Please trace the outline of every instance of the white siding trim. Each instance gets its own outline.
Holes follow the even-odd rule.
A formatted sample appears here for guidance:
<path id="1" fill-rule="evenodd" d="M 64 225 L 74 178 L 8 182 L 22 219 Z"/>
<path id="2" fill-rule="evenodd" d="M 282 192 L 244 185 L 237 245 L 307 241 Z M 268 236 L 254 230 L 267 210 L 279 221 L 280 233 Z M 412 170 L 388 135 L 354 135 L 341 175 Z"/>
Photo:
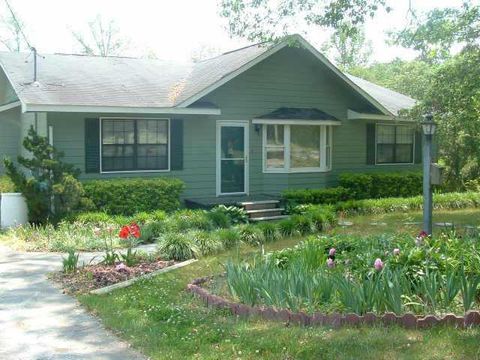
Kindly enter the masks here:
<path id="1" fill-rule="evenodd" d="M 8 104 L 2 105 L 0 107 L 0 112 L 6 111 L 14 108 L 22 106 L 20 101 L 16 101 Z"/>
<path id="2" fill-rule="evenodd" d="M 314 125 L 323 126 L 321 125 L 330 126 L 338 126 L 342 125 L 342 122 L 338 120 L 312 120 L 292 119 L 253 119 L 252 122 L 254 124 L 266 124 L 289 125 Z"/>

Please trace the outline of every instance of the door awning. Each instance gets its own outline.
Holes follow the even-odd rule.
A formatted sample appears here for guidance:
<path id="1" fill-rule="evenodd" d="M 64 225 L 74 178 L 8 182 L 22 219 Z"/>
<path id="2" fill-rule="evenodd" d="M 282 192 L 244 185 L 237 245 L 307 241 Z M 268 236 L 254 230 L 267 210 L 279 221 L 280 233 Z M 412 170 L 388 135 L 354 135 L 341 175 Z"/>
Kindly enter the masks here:
<path id="1" fill-rule="evenodd" d="M 269 124 L 314 125 L 341 125 L 341 121 L 335 117 L 327 113 L 315 108 L 291 108 L 283 107 L 266 114 L 262 115 L 253 119 L 252 124 Z"/>

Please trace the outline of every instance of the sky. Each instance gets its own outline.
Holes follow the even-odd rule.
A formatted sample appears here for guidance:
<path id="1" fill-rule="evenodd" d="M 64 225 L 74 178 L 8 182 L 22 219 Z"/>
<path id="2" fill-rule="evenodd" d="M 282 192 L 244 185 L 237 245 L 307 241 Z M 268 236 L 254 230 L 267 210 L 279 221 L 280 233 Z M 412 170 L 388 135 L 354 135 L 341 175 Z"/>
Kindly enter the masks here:
<path id="1" fill-rule="evenodd" d="M 71 35 L 72 30 L 87 32 L 87 23 L 99 14 L 102 18 L 114 20 L 124 36 L 129 38 L 129 47 L 124 56 L 146 56 L 154 53 L 158 58 L 183 62 L 189 61 L 195 53 L 202 49 L 210 48 L 217 52 L 227 51 L 250 44 L 247 40 L 230 37 L 226 28 L 226 20 L 219 17 L 217 0 L 40 0 L 9 0 L 11 5 L 26 25 L 26 34 L 31 44 L 37 48 L 40 53 L 80 53 L 80 48 Z M 408 0 L 389 0 L 394 10 L 389 14 L 381 13 L 366 24 L 366 34 L 373 46 L 372 57 L 374 61 L 383 62 L 389 61 L 396 57 L 411 59 L 415 57 L 415 53 L 409 50 L 386 45 L 386 31 L 401 28 L 408 24 Z M 435 7 L 460 6 L 463 0 L 411 0 L 413 8 L 420 12 L 430 10 Z M 318 28 L 312 28 L 303 36 L 318 48 L 328 37 L 328 32 Z M 8 12 L 3 0 L 0 0 L 0 15 L 5 16 Z M 0 36 L 4 30 L 0 29 Z"/>

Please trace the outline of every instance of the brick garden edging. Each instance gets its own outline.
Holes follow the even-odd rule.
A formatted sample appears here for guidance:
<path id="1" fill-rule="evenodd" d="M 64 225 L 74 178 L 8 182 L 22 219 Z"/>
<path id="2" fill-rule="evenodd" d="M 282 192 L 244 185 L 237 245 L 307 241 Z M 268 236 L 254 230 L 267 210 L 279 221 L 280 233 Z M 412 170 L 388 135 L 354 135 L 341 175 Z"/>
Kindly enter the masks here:
<path id="1" fill-rule="evenodd" d="M 390 325 L 395 324 L 410 329 L 417 328 L 421 329 L 437 325 L 446 325 L 453 326 L 457 328 L 465 328 L 473 326 L 480 326 L 480 311 L 469 311 L 463 316 L 458 316 L 454 314 L 447 314 L 442 317 L 431 315 L 422 316 L 409 313 L 399 316 L 393 313 L 386 313 L 383 315 L 377 315 L 373 313 L 366 313 L 363 317 L 353 313 L 345 314 L 336 313 L 330 314 L 316 313 L 309 315 L 303 312 L 292 312 L 287 309 L 276 309 L 272 307 L 253 307 L 239 303 L 232 302 L 222 297 L 212 294 L 200 285 L 212 279 L 212 277 L 205 277 L 201 278 L 197 278 L 187 285 L 187 290 L 204 301 L 209 306 L 214 308 L 230 310 L 232 314 L 241 317 L 246 317 L 253 316 L 268 320 L 277 321 L 306 326 L 326 326 L 339 327 L 344 325 L 355 326 L 363 324 L 367 325 L 378 324 Z"/>

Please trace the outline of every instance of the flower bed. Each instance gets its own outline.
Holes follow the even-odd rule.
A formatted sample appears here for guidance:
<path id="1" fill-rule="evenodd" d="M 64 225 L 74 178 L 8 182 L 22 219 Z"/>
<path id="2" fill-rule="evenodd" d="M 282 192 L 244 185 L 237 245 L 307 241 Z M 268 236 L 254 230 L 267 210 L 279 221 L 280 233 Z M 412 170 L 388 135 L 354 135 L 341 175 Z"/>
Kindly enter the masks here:
<path id="1" fill-rule="evenodd" d="M 227 309 L 234 315 L 246 318 L 251 316 L 260 318 L 271 321 L 279 321 L 291 324 L 306 326 L 327 326 L 336 327 L 345 326 L 376 325 L 380 324 L 387 325 L 396 325 L 412 329 L 417 328 L 421 329 L 438 325 L 451 326 L 458 328 L 467 328 L 473 326 L 480 326 L 480 311 L 469 311 L 463 316 L 458 316 L 454 314 L 446 314 L 442 316 L 428 315 L 424 316 L 407 313 L 399 316 L 394 313 L 388 312 L 382 315 L 369 312 L 363 315 L 358 315 L 354 313 L 343 314 L 339 313 L 326 313 L 316 312 L 312 314 L 308 314 L 304 312 L 293 312 L 287 309 L 278 309 L 274 307 L 258 306 L 250 306 L 232 301 L 212 293 L 200 286 L 208 282 L 211 277 L 194 279 L 187 287 L 187 290 L 191 292 L 205 302 L 209 307 L 220 309 Z"/>
<path id="2" fill-rule="evenodd" d="M 322 237 L 311 237 L 297 246 L 257 257 L 251 262 L 226 262 L 226 276 L 214 279 L 210 288 L 230 302 L 239 302 L 251 307 L 272 307 L 298 313 L 345 314 L 354 313 L 361 317 L 371 312 L 381 316 L 386 313 L 393 313 L 400 316 L 411 313 L 418 317 L 429 315 L 443 316 L 449 314 L 463 315 L 472 310 L 480 310 L 480 253 L 477 239 L 461 238 L 451 235 L 443 235 L 433 239 L 422 232 L 418 237 L 392 235 L 361 238 L 350 236 Z"/>
<path id="3" fill-rule="evenodd" d="M 156 258 L 142 260 L 133 266 L 127 266 L 123 263 L 119 263 L 112 265 L 99 264 L 82 267 L 73 272 L 69 273 L 60 272 L 52 275 L 52 280 L 60 284 L 63 289 L 68 293 L 85 293 L 89 291 L 118 283 L 151 273 L 158 270 L 174 265 L 174 261 L 166 261 Z"/>

